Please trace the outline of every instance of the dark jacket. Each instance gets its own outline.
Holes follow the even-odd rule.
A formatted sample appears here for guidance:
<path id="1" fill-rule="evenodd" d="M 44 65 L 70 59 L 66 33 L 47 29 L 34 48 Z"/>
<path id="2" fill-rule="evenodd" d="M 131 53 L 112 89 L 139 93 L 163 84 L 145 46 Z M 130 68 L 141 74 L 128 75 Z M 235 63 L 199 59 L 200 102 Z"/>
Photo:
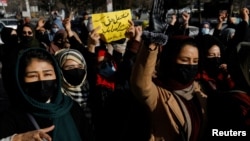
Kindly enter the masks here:
<path id="1" fill-rule="evenodd" d="M 81 140 L 88 140 L 85 133 L 85 125 L 87 121 L 83 112 L 80 106 L 76 103 L 69 97 L 65 95 L 61 92 L 61 86 L 60 71 L 56 61 L 45 49 L 35 48 L 29 48 L 20 52 L 17 61 L 16 69 L 16 73 L 15 77 L 17 82 L 18 90 L 16 94 L 18 99 L 17 103 L 13 107 L 13 109 L 8 110 L 2 115 L 0 125 L 0 138 L 6 137 L 12 135 L 16 133 L 21 133 L 37 129 L 31 121 L 27 115 L 27 113 L 33 116 L 35 120 L 38 124 L 40 128 L 51 126 L 52 124 L 57 125 L 57 130 L 56 128 L 51 132 L 49 133 L 54 140 L 62 140 L 68 138 L 73 135 L 79 135 Z M 49 103 L 45 103 L 37 101 L 31 98 L 24 90 L 22 85 L 23 77 L 21 72 L 22 68 L 21 64 L 20 59 L 27 55 L 26 53 L 33 50 L 38 50 L 43 53 L 48 55 L 53 64 L 56 75 L 56 79 L 57 89 L 53 96 L 53 100 Z M 61 135 L 60 133 L 65 131 L 70 134 L 65 135 Z M 76 132 L 69 133 L 70 130 L 74 130 L 75 128 Z M 54 134 L 56 132 L 60 132 L 59 134 Z M 64 128 L 59 126 L 66 126 Z"/>

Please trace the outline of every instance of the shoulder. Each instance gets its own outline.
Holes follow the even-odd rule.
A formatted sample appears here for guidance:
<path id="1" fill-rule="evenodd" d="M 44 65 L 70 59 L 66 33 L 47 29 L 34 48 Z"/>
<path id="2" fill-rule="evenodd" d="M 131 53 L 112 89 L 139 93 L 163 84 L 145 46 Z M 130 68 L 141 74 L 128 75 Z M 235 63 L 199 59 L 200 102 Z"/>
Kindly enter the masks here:
<path id="1" fill-rule="evenodd" d="M 194 89 L 195 93 L 197 93 L 202 96 L 202 97 L 207 98 L 207 94 L 205 94 L 202 90 L 202 88 L 200 82 L 196 81 L 194 81 L 193 85 L 194 83 Z"/>
<path id="2" fill-rule="evenodd" d="M 164 87 L 164 86 L 158 84 L 157 86 L 156 84 L 157 91 L 158 89 L 158 94 L 159 94 L 161 98 L 162 96 L 162 99 L 168 100 L 173 97 L 173 93 L 167 89 L 165 88 Z"/>

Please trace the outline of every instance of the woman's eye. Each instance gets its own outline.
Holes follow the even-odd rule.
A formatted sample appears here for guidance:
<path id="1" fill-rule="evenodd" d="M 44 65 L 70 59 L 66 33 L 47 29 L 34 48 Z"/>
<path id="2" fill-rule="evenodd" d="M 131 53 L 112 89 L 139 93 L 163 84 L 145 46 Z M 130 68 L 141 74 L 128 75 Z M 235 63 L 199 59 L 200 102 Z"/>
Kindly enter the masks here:
<path id="1" fill-rule="evenodd" d="M 36 75 L 29 75 L 25 77 L 31 78 L 35 78 L 39 76 Z"/>
<path id="2" fill-rule="evenodd" d="M 80 69 L 84 69 L 84 66 L 81 65 L 77 67 Z"/>
<path id="3" fill-rule="evenodd" d="M 73 69 L 73 67 L 69 66 L 67 66 L 62 69 L 66 70 Z"/>
<path id="4" fill-rule="evenodd" d="M 193 62 L 194 64 L 198 64 L 199 61 L 198 60 Z"/>
<path id="5" fill-rule="evenodd" d="M 45 76 L 51 76 L 53 74 L 45 74 Z"/>
<path id="6" fill-rule="evenodd" d="M 180 60 L 183 62 L 189 62 L 189 59 L 184 58 Z"/>

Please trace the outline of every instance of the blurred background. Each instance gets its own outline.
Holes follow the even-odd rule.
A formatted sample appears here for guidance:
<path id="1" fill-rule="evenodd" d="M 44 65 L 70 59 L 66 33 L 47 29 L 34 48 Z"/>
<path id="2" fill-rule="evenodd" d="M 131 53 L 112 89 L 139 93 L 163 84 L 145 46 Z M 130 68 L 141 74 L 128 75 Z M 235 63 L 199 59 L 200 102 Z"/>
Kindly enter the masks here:
<path id="1" fill-rule="evenodd" d="M 124 9 L 132 9 L 134 18 L 147 18 L 146 14 L 150 11 L 153 0 L 0 0 L 0 16 L 3 18 L 13 17 L 30 16 L 33 18 L 37 18 L 41 16 L 49 15 L 50 12 L 56 10 L 62 13 L 62 10 L 67 13 L 69 11 L 74 11 L 76 16 L 81 14 L 86 11 L 90 13 L 97 13 L 110 11 L 114 11 Z M 250 0 L 164 0 L 169 2 L 167 8 L 173 11 L 178 10 L 187 10 L 191 12 L 194 17 L 198 17 L 199 13 L 204 18 L 217 16 L 219 10 L 224 9 L 231 10 L 231 13 L 237 15 L 241 7 L 250 7 Z"/>
<path id="2" fill-rule="evenodd" d="M 82 19 L 82 15 L 86 12 L 90 15 L 94 13 L 98 13 L 129 9 L 131 10 L 134 23 L 138 25 L 148 26 L 148 21 L 150 13 L 152 6 L 153 0 L 0 0 L 0 32 L 3 26 L 16 27 L 17 21 L 25 17 L 31 17 L 33 23 L 35 24 L 40 17 L 49 18 L 55 10 L 62 18 L 66 17 L 69 13 L 73 13 L 72 18 L 72 23 L 79 23 Z M 180 17 L 181 13 L 185 11 L 191 14 L 190 25 L 194 26 L 198 26 L 204 21 L 209 21 L 212 25 L 212 26 L 217 24 L 218 12 L 225 10 L 230 17 L 239 17 L 239 12 L 242 7 L 250 8 L 250 0 L 161 0 L 165 2 L 164 10 L 166 14 L 163 18 L 167 23 L 171 19 L 171 15 L 175 14 Z"/>

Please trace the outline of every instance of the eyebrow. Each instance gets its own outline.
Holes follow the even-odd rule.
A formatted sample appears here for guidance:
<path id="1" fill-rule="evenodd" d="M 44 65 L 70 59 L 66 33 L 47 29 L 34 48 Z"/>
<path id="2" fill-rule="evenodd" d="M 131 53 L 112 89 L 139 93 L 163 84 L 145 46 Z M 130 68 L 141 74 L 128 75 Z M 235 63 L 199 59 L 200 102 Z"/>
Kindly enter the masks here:
<path id="1" fill-rule="evenodd" d="M 62 67 L 71 67 L 78 66 L 83 67 L 85 65 L 79 64 L 75 65 L 66 65 Z"/>
<path id="2" fill-rule="evenodd" d="M 185 58 L 190 59 L 192 57 L 184 56 L 180 56 L 176 58 Z M 197 58 L 192 58 L 195 59 L 199 59 L 199 57 L 195 57 Z"/>
<path id="3" fill-rule="evenodd" d="M 53 70 L 45 70 L 41 71 L 46 73 L 47 72 L 53 72 Z M 33 73 L 37 73 L 37 71 L 28 71 L 30 72 L 26 72 L 26 74 Z"/>

